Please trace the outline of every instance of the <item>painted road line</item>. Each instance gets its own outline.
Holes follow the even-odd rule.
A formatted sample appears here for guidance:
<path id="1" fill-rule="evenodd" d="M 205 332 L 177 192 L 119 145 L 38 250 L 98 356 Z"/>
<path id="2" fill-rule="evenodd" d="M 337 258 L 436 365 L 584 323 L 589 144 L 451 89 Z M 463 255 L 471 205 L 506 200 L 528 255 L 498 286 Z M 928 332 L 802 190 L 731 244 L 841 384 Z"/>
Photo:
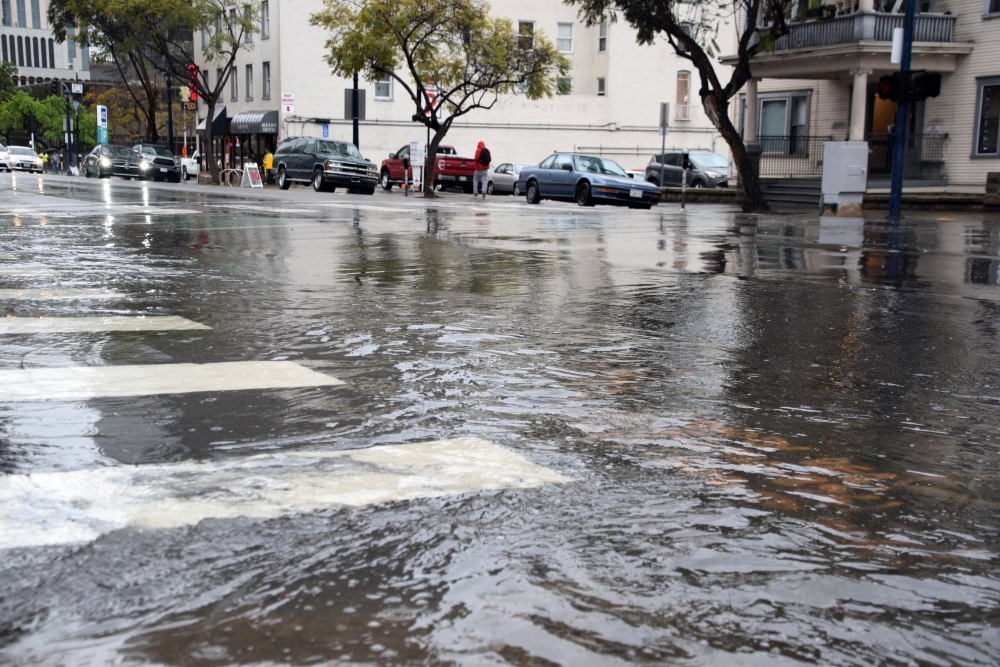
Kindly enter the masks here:
<path id="1" fill-rule="evenodd" d="M 0 289 L 0 299 L 20 299 L 24 300 L 47 299 L 79 299 L 102 298 L 124 298 L 124 294 L 102 289 L 82 288 L 84 289 Z"/>
<path id="2" fill-rule="evenodd" d="M 181 363 L 177 364 L 18 369 L 14 370 L 0 370 L 0 401 L 74 400 L 102 397 L 120 397 L 259 389 L 295 388 L 340 385 L 345 384 L 334 377 L 317 372 L 290 361 L 246 361 L 202 364 Z"/>
<path id="3" fill-rule="evenodd" d="M 400 212 L 407 213 L 412 212 L 415 207 L 399 208 L 388 206 L 356 203 L 322 202 L 320 206 L 331 208 L 336 208 L 358 210 L 368 210 L 380 212 Z"/>
<path id="4" fill-rule="evenodd" d="M 73 471 L 0 476 L 0 549 L 86 542 L 108 532 L 130 526 L 151 529 L 166 529 L 193 525 L 205 519 L 247 517 L 265 519 L 331 509 L 509 489 L 524 489 L 571 482 L 571 478 L 529 461 L 515 451 L 472 437 L 344 451 L 284 452 L 211 462 L 104 467 Z"/>
<path id="5" fill-rule="evenodd" d="M 48 268 L 28 267 L 0 267 L 0 276 L 18 276 L 47 275 L 45 276 L 57 275 L 59 272 L 53 269 Z"/>
<path id="6" fill-rule="evenodd" d="M 211 327 L 177 316 L 148 317 L 144 316 L 133 317 L 115 316 L 107 317 L 86 317 L 64 318 L 53 317 L 35 318 L 12 317 L 0 318 L 0 334 L 65 333 L 120 331 L 125 332 L 204 330 Z"/>

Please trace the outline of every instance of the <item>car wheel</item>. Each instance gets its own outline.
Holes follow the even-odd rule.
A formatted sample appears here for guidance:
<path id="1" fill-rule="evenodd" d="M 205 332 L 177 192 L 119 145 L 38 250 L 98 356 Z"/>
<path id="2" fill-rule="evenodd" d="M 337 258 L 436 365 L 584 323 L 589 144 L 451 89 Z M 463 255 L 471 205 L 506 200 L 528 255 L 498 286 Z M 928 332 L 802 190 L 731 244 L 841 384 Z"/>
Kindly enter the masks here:
<path id="1" fill-rule="evenodd" d="M 486 191 L 488 195 L 493 195 L 495 194 L 494 185 L 492 181 L 488 182 Z"/>
<path id="2" fill-rule="evenodd" d="M 383 190 L 387 191 L 391 191 L 393 186 L 392 182 L 391 182 L 389 173 L 387 170 L 383 170 L 380 177 L 380 183 Z"/>
<path id="3" fill-rule="evenodd" d="M 324 184 L 323 176 L 323 172 L 318 169 L 314 171 L 312 179 L 312 188 L 317 192 L 323 192 L 326 188 Z"/>
<path id="4" fill-rule="evenodd" d="M 576 201 L 579 206 L 593 206 L 594 204 L 591 192 L 591 188 L 588 182 L 584 181 L 577 186 L 576 195 Z"/>
<path id="5" fill-rule="evenodd" d="M 538 204 L 541 200 L 540 194 L 537 183 L 533 180 L 528 182 L 526 189 L 526 201 L 530 204 Z"/>
<path id="6" fill-rule="evenodd" d="M 288 190 L 290 186 L 290 182 L 287 177 L 284 167 L 279 168 L 277 181 L 278 185 L 281 190 Z"/>
<path id="7" fill-rule="evenodd" d="M 88 166 L 84 166 L 84 174 L 86 178 L 92 178 L 92 175 Z"/>
<path id="8" fill-rule="evenodd" d="M 702 181 L 698 180 L 693 182 L 692 185 L 693 188 L 704 188 L 706 184 Z"/>
<path id="9" fill-rule="evenodd" d="M 512 192 L 513 196 L 518 196 L 522 193 L 520 193 L 518 185 L 515 183 L 513 187 Z"/>
<path id="10" fill-rule="evenodd" d="M 184 181 L 186 181 L 190 179 L 190 177 L 186 168 L 185 166 L 183 169 L 182 167 L 182 177 Z"/>

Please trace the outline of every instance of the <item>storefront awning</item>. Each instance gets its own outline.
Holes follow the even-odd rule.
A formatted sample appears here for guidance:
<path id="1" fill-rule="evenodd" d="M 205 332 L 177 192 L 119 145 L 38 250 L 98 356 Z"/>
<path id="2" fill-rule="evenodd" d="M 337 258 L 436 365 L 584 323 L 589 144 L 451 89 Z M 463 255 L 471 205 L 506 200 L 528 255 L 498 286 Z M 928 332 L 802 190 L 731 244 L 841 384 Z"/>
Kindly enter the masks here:
<path id="1" fill-rule="evenodd" d="M 235 115 L 232 120 L 230 126 L 230 132 L 235 135 L 242 134 L 248 135 L 253 134 L 278 134 L 278 112 L 274 110 L 272 111 L 261 111 L 241 112 Z"/>
<path id="2" fill-rule="evenodd" d="M 226 106 L 217 106 L 212 124 L 212 135 L 215 137 L 223 137 L 226 133 Z M 204 133 L 206 129 L 206 121 L 202 120 L 196 127 L 196 131 L 200 133 Z"/>

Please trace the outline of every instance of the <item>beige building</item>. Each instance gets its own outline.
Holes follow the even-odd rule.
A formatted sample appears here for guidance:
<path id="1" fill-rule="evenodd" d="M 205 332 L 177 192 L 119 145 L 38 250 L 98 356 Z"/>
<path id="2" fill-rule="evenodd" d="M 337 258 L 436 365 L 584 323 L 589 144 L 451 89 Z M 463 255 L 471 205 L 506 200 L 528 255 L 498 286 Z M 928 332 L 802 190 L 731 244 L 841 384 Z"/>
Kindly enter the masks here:
<path id="1" fill-rule="evenodd" d="M 492 12 L 509 18 L 522 33 L 544 33 L 572 62 L 569 93 L 535 101 L 516 94 L 502 97 L 491 110 L 476 110 L 456 122 L 444 140 L 463 154 L 471 154 L 480 139 L 489 143 L 495 162 L 536 162 L 555 150 L 585 151 L 610 156 L 627 168 L 642 168 L 661 145 L 657 126 L 661 101 L 673 105 L 668 147 L 709 149 L 728 156 L 727 146 L 706 117 L 696 96 L 697 74 L 687 61 L 677 58 L 669 44 L 637 46 L 634 32 L 622 23 L 587 28 L 577 15 L 577 9 L 557 0 L 506 0 L 494 3 Z M 240 146 L 256 146 L 260 139 L 247 136 L 255 128 L 254 118 L 276 119 L 276 136 L 268 137 L 262 146 L 282 137 L 299 135 L 324 136 L 351 141 L 352 129 L 344 93 L 353 82 L 333 75 L 323 60 L 327 32 L 309 24 L 310 15 L 322 9 L 322 0 L 267 0 L 261 3 L 262 35 L 255 36 L 252 48 L 238 55 L 235 77 L 229 81 L 223 100 L 230 129 L 246 136 Z M 410 141 L 426 137 L 426 128 L 410 120 L 417 109 L 407 93 L 389 80 L 364 83 L 366 113 L 360 129 L 361 153 L 377 162 Z M 199 65 L 218 76 L 216 65 L 202 61 Z"/>
<path id="2" fill-rule="evenodd" d="M 46 19 L 48 0 L 0 0 L 0 61 L 13 63 L 19 69 L 14 81 L 18 85 L 28 85 L 56 79 L 90 79 L 89 53 L 86 47 L 80 48 L 71 39 L 62 44 L 56 42 Z"/>
<path id="3" fill-rule="evenodd" d="M 792 25 L 791 33 L 778 40 L 775 51 L 759 55 L 752 63 L 753 80 L 744 87 L 744 105 L 734 105 L 735 117 L 747 141 L 759 141 L 763 151 L 760 173 L 765 177 L 819 177 L 822 167 L 822 142 L 867 139 L 870 148 L 869 189 L 887 187 L 891 176 L 889 135 L 895 119 L 896 103 L 878 98 L 876 90 L 879 77 L 900 69 L 890 62 L 892 31 L 903 26 L 903 0 L 859 0 L 858 8 L 832 16 L 808 16 L 825 10 L 814 0 L 804 18 Z M 921 0 L 915 23 L 912 68 L 942 73 L 941 96 L 909 105 L 905 186 L 983 192 L 987 172 L 1000 169 L 1000 0 Z"/>

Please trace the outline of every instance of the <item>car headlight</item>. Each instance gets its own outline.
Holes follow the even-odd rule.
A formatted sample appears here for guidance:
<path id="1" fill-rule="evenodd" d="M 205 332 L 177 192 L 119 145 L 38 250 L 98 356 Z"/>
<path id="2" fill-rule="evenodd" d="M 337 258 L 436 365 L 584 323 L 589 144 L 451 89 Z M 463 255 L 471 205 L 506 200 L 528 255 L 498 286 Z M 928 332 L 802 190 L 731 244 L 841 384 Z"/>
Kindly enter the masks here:
<path id="1" fill-rule="evenodd" d="M 710 171 L 706 172 L 709 177 L 715 178 L 719 178 L 724 176 L 726 174 L 719 172 Z"/>
<path id="2" fill-rule="evenodd" d="M 139 163 L 140 168 L 144 170 L 149 168 L 149 166 L 150 166 L 148 162 L 144 160 L 143 160 Z"/>
<path id="3" fill-rule="evenodd" d="M 112 164 L 111 160 L 105 157 L 102 157 L 99 161 L 100 166 L 105 167 L 110 167 Z"/>

